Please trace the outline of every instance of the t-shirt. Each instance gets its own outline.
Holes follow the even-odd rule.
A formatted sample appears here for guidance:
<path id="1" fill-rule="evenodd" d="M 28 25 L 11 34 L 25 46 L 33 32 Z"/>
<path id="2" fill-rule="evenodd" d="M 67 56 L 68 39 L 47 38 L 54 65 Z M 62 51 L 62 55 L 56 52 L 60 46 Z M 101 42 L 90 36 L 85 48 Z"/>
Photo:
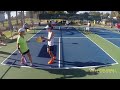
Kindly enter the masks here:
<path id="1" fill-rule="evenodd" d="M 69 23 L 69 21 L 66 21 L 67 26 Z"/>
<path id="2" fill-rule="evenodd" d="M 54 44 L 54 35 L 49 42 L 48 40 L 48 46 L 53 46 Z M 52 32 L 48 32 L 48 38 L 49 40 L 52 34 Z"/>
<path id="3" fill-rule="evenodd" d="M 88 23 L 88 27 L 92 26 L 91 25 L 91 23 Z"/>
<path id="4" fill-rule="evenodd" d="M 26 52 L 28 49 L 29 49 L 26 41 L 25 38 L 24 38 L 19 35 L 17 39 L 17 43 L 19 43 L 19 47 L 22 53 Z"/>

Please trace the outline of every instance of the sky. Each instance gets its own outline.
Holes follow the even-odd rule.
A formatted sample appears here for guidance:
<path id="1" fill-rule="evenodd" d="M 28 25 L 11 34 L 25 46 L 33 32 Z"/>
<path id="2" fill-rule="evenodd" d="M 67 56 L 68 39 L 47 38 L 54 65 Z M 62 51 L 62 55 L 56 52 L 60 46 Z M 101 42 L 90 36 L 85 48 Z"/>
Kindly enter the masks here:
<path id="1" fill-rule="evenodd" d="M 111 13 L 111 11 L 99 11 L 100 13 L 104 12 L 102 13 Z M 91 11 L 79 11 L 78 14 L 80 13 L 89 12 Z"/>
<path id="2" fill-rule="evenodd" d="M 11 11 L 11 16 L 15 17 L 16 16 L 16 12 L 14 10 L 12 13 Z M 100 12 L 107 13 L 111 13 L 111 11 L 98 11 Z M 78 14 L 81 13 L 88 12 L 90 11 L 79 11 Z M 8 18 L 6 13 L 5 15 L 5 19 L 7 19 Z M 19 11 L 18 10 L 18 12 L 19 12 Z"/>

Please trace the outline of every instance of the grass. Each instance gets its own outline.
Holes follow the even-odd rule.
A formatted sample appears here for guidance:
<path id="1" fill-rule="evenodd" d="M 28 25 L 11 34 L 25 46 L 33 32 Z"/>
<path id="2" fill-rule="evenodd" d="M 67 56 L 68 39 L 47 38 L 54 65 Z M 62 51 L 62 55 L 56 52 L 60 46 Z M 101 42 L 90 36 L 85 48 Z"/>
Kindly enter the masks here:
<path id="1" fill-rule="evenodd" d="M 7 38 L 10 38 L 15 35 L 19 33 L 16 32 L 8 31 L 4 31 L 6 32 L 3 32 Z"/>

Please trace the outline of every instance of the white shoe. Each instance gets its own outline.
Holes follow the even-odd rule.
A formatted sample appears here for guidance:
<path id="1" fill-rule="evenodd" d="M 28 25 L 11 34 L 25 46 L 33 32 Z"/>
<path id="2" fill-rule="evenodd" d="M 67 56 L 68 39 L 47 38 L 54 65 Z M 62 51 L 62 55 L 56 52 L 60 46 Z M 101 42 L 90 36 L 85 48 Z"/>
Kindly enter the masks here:
<path id="1" fill-rule="evenodd" d="M 30 62 L 30 66 L 33 66 L 32 62 L 31 64 Z"/>

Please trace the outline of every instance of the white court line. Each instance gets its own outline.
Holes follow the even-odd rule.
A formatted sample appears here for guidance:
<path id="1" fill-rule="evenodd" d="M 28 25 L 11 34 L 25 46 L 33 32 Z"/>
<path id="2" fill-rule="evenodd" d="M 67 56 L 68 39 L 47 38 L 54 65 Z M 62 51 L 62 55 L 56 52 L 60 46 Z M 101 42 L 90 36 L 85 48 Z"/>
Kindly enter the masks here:
<path id="1" fill-rule="evenodd" d="M 99 37 L 105 40 L 110 43 L 114 46 L 118 48 L 120 48 L 120 47 L 119 47 L 106 39 L 107 38 L 104 38 L 98 35 Z"/>
<path id="2" fill-rule="evenodd" d="M 59 37 L 59 63 L 58 64 L 60 69 L 60 59 L 61 61 L 60 55 L 61 51 L 60 53 L 60 41 L 61 43 L 60 38 L 62 37 Z"/>
<path id="3" fill-rule="evenodd" d="M 103 51 L 112 59 L 116 62 L 117 65 L 119 63 L 109 54 L 103 49 L 93 41 L 88 37 L 85 35 L 85 36 L 95 44 Z M 115 65 L 113 64 L 107 64 L 110 65 Z M 83 33 L 83 35 L 84 35 L 84 34 Z"/>
<path id="4" fill-rule="evenodd" d="M 119 47 L 106 39 L 115 39 L 115 38 L 104 38 L 98 35 L 101 39 L 102 38 L 113 45 L 114 46 L 118 48 L 120 48 L 120 47 Z M 117 39 L 120 39 L 120 38 L 116 38 Z M 114 32 L 113 31 L 113 33 L 114 33 Z"/>
<path id="5" fill-rule="evenodd" d="M 90 40 L 96 45 L 103 51 L 111 58 L 117 63 L 111 64 L 106 64 L 108 65 L 112 65 L 119 64 L 116 60 L 105 51 L 98 45 L 94 42 L 88 37 L 84 34 L 82 32 L 82 34 L 88 38 Z M 109 42 L 108 39 L 107 41 Z M 100 65 L 103 66 L 105 65 Z M 79 30 L 78 29 L 78 31 L 79 31 Z M 100 36 L 99 35 L 99 37 L 100 37 Z M 104 38 L 103 37 L 103 39 L 104 39 Z M 105 38 L 105 40 L 106 40 L 106 39 Z"/>
<path id="6" fill-rule="evenodd" d="M 3 63 L 6 61 L 10 56 L 12 56 L 12 54 L 14 53 L 19 49 L 16 49 L 15 51 L 14 49 L 13 53 L 10 55 L 0 64 L 4 65 L 8 65 Z M 41 30 L 38 32 L 30 38 L 27 40 L 27 41 L 34 37 L 35 35 L 41 31 Z"/>

